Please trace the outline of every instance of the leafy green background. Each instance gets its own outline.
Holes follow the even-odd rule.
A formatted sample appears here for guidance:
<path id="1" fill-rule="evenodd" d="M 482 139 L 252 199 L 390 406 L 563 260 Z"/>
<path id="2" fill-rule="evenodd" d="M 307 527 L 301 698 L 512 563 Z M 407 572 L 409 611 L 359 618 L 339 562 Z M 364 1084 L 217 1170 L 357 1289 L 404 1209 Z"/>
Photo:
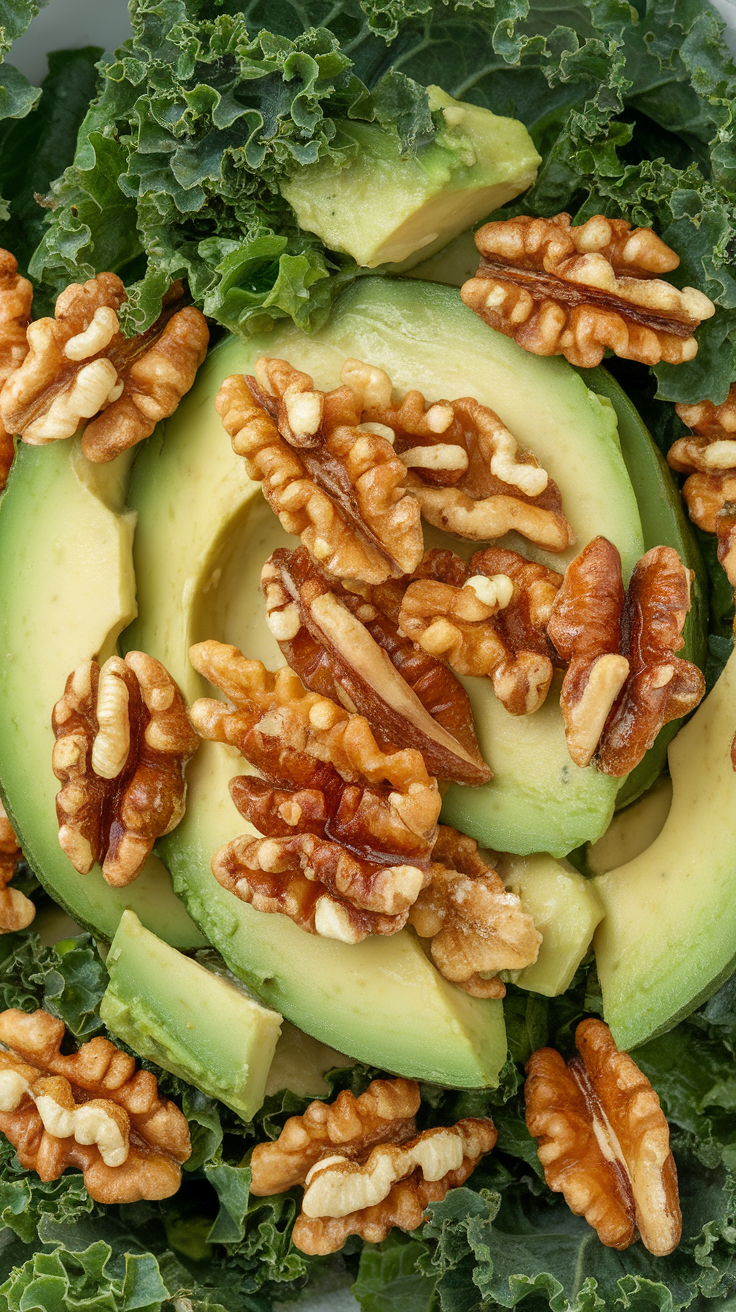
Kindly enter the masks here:
<path id="1" fill-rule="evenodd" d="M 551 1001 L 510 988 L 507 1009 L 510 1054 L 498 1091 L 453 1092 L 425 1084 L 419 1122 L 422 1127 L 472 1115 L 492 1115 L 499 1132 L 498 1148 L 482 1162 L 469 1183 L 432 1208 L 423 1229 L 411 1234 L 394 1233 L 381 1246 L 349 1241 L 343 1253 L 328 1259 L 306 1258 L 290 1242 L 300 1191 L 265 1199 L 249 1197 L 249 1152 L 255 1142 L 278 1134 L 287 1116 L 303 1110 L 307 1100 L 285 1091 L 269 1098 L 251 1125 L 242 1122 L 222 1104 L 150 1064 L 166 1093 L 184 1107 L 194 1144 L 180 1193 L 166 1202 L 104 1207 L 90 1200 L 76 1171 L 48 1184 L 22 1169 L 8 1143 L 0 1149 L 0 1312 L 127 1312 L 137 1308 L 175 1312 L 272 1312 L 308 1283 L 318 1291 L 350 1286 L 364 1312 L 467 1312 L 524 1306 L 525 1312 L 601 1312 L 605 1309 L 725 1308 L 724 1298 L 736 1294 L 736 982 L 732 980 L 688 1021 L 638 1050 L 637 1059 L 659 1093 L 671 1125 L 684 1213 L 684 1239 L 671 1258 L 653 1259 L 639 1244 L 622 1254 L 603 1248 L 590 1228 L 547 1190 L 524 1120 L 523 1065 L 535 1048 L 548 1042 L 569 1053 L 577 1020 L 601 1008 L 595 973 L 588 962 L 565 997 Z M 0 938 L 0 1006 L 44 1007 L 61 1018 L 80 1042 L 105 1031 L 98 1013 L 108 974 L 91 938 L 84 934 L 47 948 L 32 931 Z M 341 1086 L 361 1092 L 375 1072 L 358 1065 L 327 1076 L 334 1095 Z"/>

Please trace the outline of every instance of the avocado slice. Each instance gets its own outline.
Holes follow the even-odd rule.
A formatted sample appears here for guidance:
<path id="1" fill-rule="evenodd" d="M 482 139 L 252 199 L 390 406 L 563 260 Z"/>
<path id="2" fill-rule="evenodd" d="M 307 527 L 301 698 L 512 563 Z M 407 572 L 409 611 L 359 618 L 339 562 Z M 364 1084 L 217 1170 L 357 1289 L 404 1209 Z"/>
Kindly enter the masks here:
<path id="1" fill-rule="evenodd" d="M 630 1049 L 673 1025 L 711 995 L 736 965 L 736 775 L 731 764 L 730 747 L 736 723 L 736 653 L 729 660 L 715 687 L 670 745 L 668 754 L 673 791 L 671 808 L 660 834 L 644 853 L 594 879 L 594 888 L 606 911 L 594 941 L 606 1019 L 620 1048 Z"/>
<path id="2" fill-rule="evenodd" d="M 662 776 L 649 791 L 625 808 L 617 812 L 605 834 L 594 844 L 588 846 L 585 856 L 587 872 L 591 875 L 601 875 L 632 860 L 646 850 L 658 837 L 668 816 L 672 800 L 672 782 L 669 776 Z"/>
<path id="3" fill-rule="evenodd" d="M 203 937 L 172 890 L 170 878 L 158 857 L 150 857 L 140 878 L 128 888 L 110 889 L 97 866 L 85 877 L 78 874 L 59 847 L 54 798 L 59 786 L 51 767 L 52 746 L 51 711 L 74 667 L 95 654 L 103 661 L 115 648 L 116 638 L 135 613 L 135 581 L 131 554 L 135 517 L 123 509 L 131 459 L 130 452 L 107 465 L 92 465 L 82 457 L 77 439 L 43 448 L 20 446 L 0 508 L 0 652 L 0 785 L 4 803 L 29 864 L 49 892 L 77 923 L 109 942 L 125 907 L 132 907 L 143 920 L 181 948 L 202 946 Z"/>
<path id="4" fill-rule="evenodd" d="M 311 338 L 288 326 L 250 343 L 230 337 L 211 352 L 193 388 L 159 437 L 151 440 L 136 462 L 129 501 L 139 517 L 134 550 L 140 614 L 122 638 L 124 648 L 140 647 L 162 659 L 191 700 L 207 689 L 187 660 L 190 644 L 211 637 L 230 642 L 273 667 L 283 660 L 264 623 L 258 584 L 263 560 L 276 547 L 290 542 L 233 454 L 212 404 L 221 380 L 231 372 L 249 370 L 258 353 L 281 355 L 314 374 L 320 387 L 336 386 L 344 358 L 354 354 L 385 366 L 400 386 L 420 385 L 433 397 L 473 392 L 497 408 L 525 442 L 534 447 L 559 483 L 581 543 L 603 529 L 617 541 L 628 571 L 642 552 L 638 511 L 618 447 L 612 408 L 596 399 L 564 361 L 533 358 L 490 330 L 464 307 L 456 290 L 416 282 L 365 278 L 340 300 L 330 324 Z M 205 743 L 189 769 L 189 809 L 181 825 L 158 848 L 191 912 L 232 970 L 302 1029 L 347 1054 L 401 1073 L 461 1087 L 495 1084 L 506 1053 L 501 1004 L 471 998 L 441 979 L 411 932 L 350 946 L 306 935 L 284 917 L 262 915 L 225 892 L 212 878 L 209 861 L 215 850 L 244 829 L 230 800 L 226 784 L 243 764 L 220 744 Z M 507 715 L 507 738 L 496 751 L 506 772 L 507 813 L 520 843 L 573 845 L 605 828 L 615 801 L 616 783 L 589 769 L 561 789 L 558 776 L 567 757 L 560 713 L 552 703 L 514 775 L 513 757 L 531 731 L 523 722 Z M 525 805 L 529 759 L 545 751 L 559 753 L 560 771 L 550 778 L 537 766 L 541 798 L 533 798 L 534 835 Z M 481 719 L 495 698 L 481 680 L 475 680 L 476 712 Z M 575 827 L 563 815 L 568 799 L 578 809 Z"/>
<path id="5" fill-rule="evenodd" d="M 506 887 L 520 897 L 524 910 L 532 916 L 536 927 L 543 936 L 537 961 L 521 970 L 508 972 L 503 976 L 519 987 L 550 997 L 564 993 L 569 986 L 578 967 L 589 949 L 596 927 L 602 919 L 604 911 L 591 882 L 569 866 L 542 853 L 525 858 L 511 857 L 501 858 L 500 871 Z"/>
<path id="6" fill-rule="evenodd" d="M 281 1029 L 281 1015 L 257 1002 L 226 980 L 170 946 L 143 926 L 133 911 L 124 911 L 107 958 L 110 981 L 101 1003 L 100 1016 L 109 1029 L 141 1055 L 227 1104 L 246 1121 L 251 1119 L 263 1104 L 267 1079 Z"/>
<path id="7" fill-rule="evenodd" d="M 375 124 L 341 119 L 336 126 L 340 141 L 354 146 L 353 158 L 339 166 L 327 160 L 303 167 L 290 179 L 281 183 L 281 193 L 294 209 L 299 226 L 318 235 L 330 249 L 345 252 L 365 267 L 423 259 L 446 245 L 451 239 L 532 185 L 541 159 L 524 124 L 514 119 L 500 117 L 483 108 L 454 99 L 437 86 L 429 86 L 430 110 L 437 111 L 443 125 L 428 144 L 420 145 L 415 152 L 402 155 L 398 135 Z"/>

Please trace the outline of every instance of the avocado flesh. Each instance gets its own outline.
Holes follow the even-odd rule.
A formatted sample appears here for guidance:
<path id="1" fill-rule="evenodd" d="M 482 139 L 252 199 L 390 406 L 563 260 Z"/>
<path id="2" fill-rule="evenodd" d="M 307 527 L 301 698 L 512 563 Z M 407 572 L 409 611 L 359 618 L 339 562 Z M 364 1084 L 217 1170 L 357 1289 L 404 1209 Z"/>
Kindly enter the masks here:
<path id="1" fill-rule="evenodd" d="M 51 713 L 69 675 L 79 663 L 95 655 L 103 660 L 114 651 L 116 638 L 135 613 L 135 583 L 132 564 L 133 515 L 122 512 L 131 456 L 126 455 L 106 466 L 93 466 L 83 459 L 76 439 L 44 448 L 20 446 L 0 508 L 0 557 L 6 564 L 0 575 L 0 686 L 0 786 L 6 807 L 28 862 L 47 890 L 75 921 L 106 941 L 112 938 L 123 910 L 131 906 L 143 920 L 179 947 L 198 947 L 205 941 L 172 889 L 170 879 L 160 860 L 152 855 L 138 880 L 126 888 L 113 889 L 106 884 L 98 866 L 85 876 L 78 874 L 60 848 L 54 800 L 59 787 L 51 768 L 53 740 Z"/>
<path id="2" fill-rule="evenodd" d="M 578 967 L 589 949 L 594 932 L 605 912 L 590 882 L 576 871 L 544 854 L 537 854 L 526 858 L 508 857 L 502 859 L 500 870 L 506 888 L 519 895 L 524 910 L 531 915 L 542 939 L 537 960 L 521 970 L 505 972 L 504 977 L 517 986 L 550 997 L 557 996 L 567 990 Z"/>
<path id="3" fill-rule="evenodd" d="M 453 99 L 438 87 L 428 87 L 431 110 L 441 110 L 445 124 L 430 143 L 403 157 L 397 136 L 374 124 L 342 120 L 337 127 L 341 138 L 355 144 L 354 158 L 340 167 L 327 160 L 300 168 L 294 177 L 281 184 L 281 193 L 294 209 L 299 226 L 318 235 L 330 249 L 347 253 L 361 266 L 373 268 L 386 263 L 404 264 L 440 250 L 453 238 L 533 184 L 541 160 L 523 123 L 495 115 L 485 109 Z"/>
<path id="4" fill-rule="evenodd" d="M 416 937 L 408 929 L 390 938 L 374 937 L 352 946 L 306 934 L 284 916 L 261 914 L 220 887 L 211 875 L 210 858 L 219 847 L 248 828 L 233 805 L 228 792 L 229 779 L 248 768 L 239 755 L 221 744 L 204 742 L 188 770 L 188 810 L 182 824 L 158 845 L 161 854 L 192 914 L 232 971 L 301 1029 L 343 1053 L 397 1073 L 459 1087 L 495 1086 L 507 1053 L 502 1003 L 472 998 L 445 981 L 432 966 Z M 164 442 L 151 441 L 137 461 L 129 499 L 138 512 L 135 552 L 140 614 L 122 639 L 126 650 L 139 646 L 163 660 L 190 700 L 211 690 L 187 661 L 189 645 L 206 637 L 234 642 L 275 669 L 284 660 L 265 623 L 259 581 L 263 562 L 276 546 L 296 544 L 283 531 L 231 448 L 212 403 L 223 377 L 253 360 L 247 344 L 231 337 L 209 355 L 193 388 L 166 429 Z"/>
<path id="5" fill-rule="evenodd" d="M 620 1048 L 632 1048 L 671 1026 L 705 1000 L 733 970 L 736 959 L 736 776 L 731 764 L 730 746 L 736 720 L 736 653 L 729 660 L 713 690 L 670 745 L 668 756 L 673 789 L 672 804 L 660 835 L 641 855 L 595 879 L 594 888 L 606 911 L 594 941 L 606 1019 Z"/>
<path id="6" fill-rule="evenodd" d="M 232 984 L 176 950 L 142 926 L 134 911 L 125 911 L 121 919 L 106 960 L 110 981 L 101 1003 L 100 1014 L 106 1026 L 134 1050 L 232 1108 L 243 1120 L 250 1120 L 263 1104 L 267 1079 L 281 1029 L 281 1016 L 245 995 Z"/>
<path id="7" fill-rule="evenodd" d="M 617 812 L 604 835 L 594 844 L 588 846 L 585 856 L 587 871 L 592 875 L 601 875 L 632 860 L 643 852 L 656 840 L 665 824 L 672 803 L 672 783 L 669 776 L 662 776 L 651 789 L 626 808 Z"/>

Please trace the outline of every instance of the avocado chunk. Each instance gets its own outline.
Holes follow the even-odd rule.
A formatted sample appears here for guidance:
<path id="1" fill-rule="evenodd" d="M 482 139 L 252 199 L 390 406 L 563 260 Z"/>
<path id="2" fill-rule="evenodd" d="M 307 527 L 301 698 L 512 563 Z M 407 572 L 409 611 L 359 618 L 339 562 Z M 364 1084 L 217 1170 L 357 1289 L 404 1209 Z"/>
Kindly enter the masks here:
<path id="1" fill-rule="evenodd" d="M 530 914 L 543 939 L 536 961 L 522 970 L 507 972 L 504 977 L 519 987 L 550 997 L 564 993 L 590 946 L 594 932 L 604 913 L 591 882 L 570 867 L 544 854 L 538 854 L 525 858 L 509 857 L 502 861 L 500 871 L 506 887 L 520 897 L 524 910 Z"/>
<path id="2" fill-rule="evenodd" d="M 669 1027 L 704 1001 L 733 970 L 736 959 L 736 778 L 729 750 L 736 723 L 736 658 L 733 654 L 710 694 L 670 745 L 668 755 L 673 790 L 671 807 L 660 834 L 644 853 L 594 879 L 594 888 L 606 911 L 594 941 L 606 1019 L 620 1048 L 630 1049 Z"/>
<path id="3" fill-rule="evenodd" d="M 263 1104 L 267 1079 L 281 1029 L 281 1015 L 253 1000 L 228 981 L 179 952 L 142 926 L 134 911 L 124 911 L 106 961 L 111 980 L 101 1002 L 100 1016 L 108 1028 L 141 1055 L 225 1103 L 246 1121 L 251 1119 Z"/>
<path id="4" fill-rule="evenodd" d="M 301 227 L 318 235 L 330 249 L 344 252 L 366 267 L 417 260 L 441 249 L 453 238 L 533 184 L 541 160 L 523 123 L 495 115 L 486 109 L 454 99 L 437 86 L 428 89 L 430 109 L 437 112 L 442 125 L 431 141 L 411 154 L 402 155 L 398 135 L 373 124 L 342 119 L 337 126 L 340 140 L 354 145 L 353 158 L 341 166 L 325 160 L 302 168 L 279 188 L 291 206 Z"/>
<path id="5" fill-rule="evenodd" d="M 604 835 L 594 844 L 589 845 L 586 852 L 587 869 L 594 875 L 603 874 L 634 859 L 647 849 L 658 837 L 666 821 L 672 803 L 672 782 L 668 776 L 662 776 L 652 788 L 633 803 L 616 813 Z"/>
<path id="6" fill-rule="evenodd" d="M 117 636 L 135 614 L 135 582 L 132 557 L 134 516 L 124 510 L 125 489 L 130 471 L 130 453 L 107 465 L 91 465 L 82 456 L 77 439 L 43 448 L 20 446 L 0 508 L 0 626 L 0 791 L 25 855 L 39 880 L 77 923 L 109 942 L 125 907 L 132 907 L 142 920 L 180 947 L 198 947 L 205 941 L 172 889 L 169 877 L 160 860 L 152 855 L 138 881 L 126 888 L 113 889 L 106 884 L 98 867 L 80 877 L 60 848 L 54 799 L 59 787 L 51 768 L 53 740 L 50 715 L 72 669 L 95 654 L 102 661 L 114 651 Z"/>

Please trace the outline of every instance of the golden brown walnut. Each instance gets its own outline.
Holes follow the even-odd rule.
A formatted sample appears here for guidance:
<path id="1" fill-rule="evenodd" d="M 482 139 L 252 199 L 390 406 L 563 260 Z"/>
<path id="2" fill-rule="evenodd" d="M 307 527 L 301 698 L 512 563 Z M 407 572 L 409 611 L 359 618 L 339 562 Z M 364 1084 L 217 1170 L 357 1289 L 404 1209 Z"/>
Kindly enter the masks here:
<path id="1" fill-rule="evenodd" d="M 679 258 L 650 228 L 632 228 L 627 221 L 595 215 L 581 225 L 573 226 L 567 213 L 548 218 L 519 217 L 485 224 L 474 236 L 481 259 L 477 275 L 462 286 L 463 301 L 493 328 L 512 338 L 525 349 L 540 356 L 563 355 L 574 365 L 587 368 L 600 364 L 606 347 L 621 357 L 652 365 L 662 361 L 675 365 L 692 359 L 699 349 L 693 334 L 701 322 L 714 314 L 716 308 L 704 294 L 692 288 L 679 289 L 655 275 L 678 268 Z"/>
<path id="2" fill-rule="evenodd" d="M 578 1024 L 575 1039 L 579 1054 L 566 1064 L 558 1052 L 547 1047 L 534 1052 L 527 1065 L 526 1116 L 529 1133 L 538 1140 L 538 1152 L 549 1188 L 563 1194 L 570 1209 L 594 1227 L 602 1244 L 619 1249 L 627 1248 L 639 1234 L 646 1248 L 658 1257 L 671 1253 L 680 1241 L 681 1223 L 676 1168 L 670 1148 L 668 1124 L 652 1086 L 629 1055 L 619 1051 L 605 1023 L 590 1019 Z"/>
<path id="3" fill-rule="evenodd" d="M 431 958 L 444 977 L 475 997 L 504 997 L 506 987 L 497 975 L 500 970 L 520 969 L 536 960 L 542 939 L 531 917 L 523 911 L 519 897 L 507 891 L 498 874 L 480 856 L 475 842 L 448 826 L 440 826 L 438 839 L 434 849 L 430 880 L 409 911 L 409 920 L 419 937 L 430 939 Z"/>
<path id="4" fill-rule="evenodd" d="M 9 252 L 0 248 L 0 390 L 10 374 L 21 365 L 28 351 L 27 328 L 30 320 L 33 290 L 31 283 L 17 273 L 17 259 Z M 12 432 L 8 432 L 0 420 L 0 492 L 5 487 L 15 452 Z"/>
<path id="5" fill-rule="evenodd" d="M 22 857 L 22 853 L 2 802 L 0 800 L 0 934 L 24 929 L 33 921 L 35 914 L 35 904 L 19 890 L 7 887 Z"/>
<path id="6" fill-rule="evenodd" d="M 727 501 L 716 516 L 717 550 L 718 559 L 722 566 L 732 588 L 736 591 L 736 504 Z M 736 614 L 734 620 L 734 629 L 736 632 Z"/>
<path id="7" fill-rule="evenodd" d="M 212 871 L 220 885 L 261 912 L 284 914 L 307 932 L 354 945 L 372 934 L 393 935 L 405 926 L 410 907 L 429 877 L 428 869 L 408 864 L 380 866 L 348 851 L 341 844 L 304 832 L 288 837 L 256 837 L 243 834 L 217 851 L 212 859 Z"/>
<path id="8" fill-rule="evenodd" d="M 128 295 L 117 274 L 103 273 L 84 284 L 71 284 L 57 299 L 54 318 L 42 318 L 28 325 L 28 355 L 6 380 L 0 395 L 0 414 L 7 430 L 21 435 L 26 444 L 42 445 L 72 436 L 86 419 L 82 451 L 91 462 L 106 462 L 150 435 L 159 420 L 172 414 L 193 382 L 207 349 L 209 333 L 203 314 L 193 306 L 177 309 L 183 291 L 179 283 L 172 286 L 159 319 L 144 333 L 126 340 L 119 329 L 118 312 Z"/>
<path id="9" fill-rule="evenodd" d="M 446 665 L 418 648 L 398 631 L 399 609 L 405 582 L 392 581 L 352 593 L 324 574 L 302 546 L 294 552 L 279 548 L 265 564 L 261 580 L 266 601 L 267 623 L 290 667 L 298 673 L 308 688 L 354 709 L 367 718 L 379 743 L 401 742 L 420 751 L 434 776 L 473 785 L 485 782 L 492 777 L 479 752 L 468 695 Z"/>
<path id="10" fill-rule="evenodd" d="M 13 1008 L 0 1013 L 0 1128 L 14 1146 L 23 1167 L 37 1172 L 42 1180 L 56 1180 L 69 1165 L 82 1169 L 86 1190 L 96 1201 L 108 1204 L 160 1199 L 176 1193 L 181 1181 L 180 1165 L 190 1157 L 191 1149 L 187 1120 L 175 1104 L 159 1097 L 156 1079 L 149 1071 L 136 1071 L 134 1059 L 100 1036 L 93 1039 L 74 1053 L 64 1054 L 59 1050 L 66 1034 L 63 1023 L 42 1010 L 29 1014 Z"/>
<path id="11" fill-rule="evenodd" d="M 212 640 L 194 646 L 189 652 L 193 666 L 228 697 L 235 709 L 215 699 L 198 699 L 191 708 L 192 721 L 202 737 L 232 744 L 273 785 L 294 794 L 305 787 L 323 793 L 332 837 L 344 838 L 349 847 L 367 855 L 396 854 L 415 863 L 429 859 L 441 803 L 436 781 L 428 772 L 421 754 L 415 748 L 381 750 L 365 717 L 353 715 L 330 699 L 306 690 L 298 676 L 286 666 L 272 675 L 260 662 L 247 660 L 237 649 Z M 238 796 L 245 798 L 248 790 L 244 785 Z"/>
<path id="12" fill-rule="evenodd" d="M 690 474 L 682 489 L 691 519 L 705 532 L 717 533 L 717 515 L 726 504 L 736 500 L 736 384 L 732 384 L 727 399 L 718 406 L 707 400 L 694 405 L 678 404 L 675 408 L 678 415 L 692 430 L 692 435 L 674 442 L 667 456 L 668 462 L 673 469 Z"/>
<path id="13" fill-rule="evenodd" d="M 468 1118 L 449 1128 L 439 1127 L 417 1135 L 414 1117 L 420 1105 L 419 1088 L 415 1081 L 377 1079 L 357 1098 L 349 1091 L 342 1091 L 332 1105 L 314 1101 L 301 1116 L 289 1118 L 276 1142 L 256 1145 L 251 1158 L 251 1192 L 257 1196 L 268 1196 L 301 1184 L 305 1189 L 302 1212 L 294 1228 L 294 1243 L 305 1252 L 325 1254 L 339 1250 L 349 1234 L 360 1234 L 371 1243 L 383 1240 L 394 1225 L 410 1231 L 420 1224 L 429 1201 L 438 1201 L 468 1178 L 482 1156 L 494 1147 L 497 1136 L 492 1121 Z"/>
<path id="14" fill-rule="evenodd" d="M 96 660 L 83 663 L 68 678 L 63 696 L 54 708 L 52 722 L 55 738 L 52 769 L 62 785 L 56 800 L 60 845 L 77 871 L 86 875 L 97 861 L 109 885 L 125 886 L 139 875 L 156 839 L 174 828 L 184 815 L 186 788 L 182 770 L 200 743 L 188 720 L 185 703 L 175 682 L 159 662 L 142 652 L 129 652 L 125 659 L 112 655 L 101 668 Z"/>
<path id="15" fill-rule="evenodd" d="M 476 553 L 469 568 L 448 552 L 430 552 L 417 573 L 423 576 L 409 583 L 402 601 L 399 620 L 402 632 L 434 657 L 447 661 L 460 675 L 488 676 L 499 699 L 511 714 L 523 715 L 535 712 L 544 702 L 554 673 L 549 645 L 544 637 L 540 616 L 548 613 L 549 601 L 562 577 L 509 551 L 492 550 Z M 506 625 L 501 617 L 508 608 L 515 613 Z M 510 568 L 513 573 L 495 572 L 497 566 Z M 528 591 L 536 589 L 533 601 Z M 538 623 L 532 624 L 532 611 Z"/>
<path id="16" fill-rule="evenodd" d="M 609 716 L 629 673 L 629 659 L 620 653 L 621 621 L 625 600 L 620 557 L 616 547 L 602 536 L 591 541 L 568 567 L 548 623 L 548 633 L 562 659 L 568 663 L 561 691 L 561 701 L 568 751 L 575 764 L 584 767 L 591 761 Z"/>
<path id="17" fill-rule="evenodd" d="M 286 531 L 299 536 L 311 555 L 335 576 L 376 584 L 412 570 L 421 558 L 423 545 L 419 505 L 407 489 L 406 470 L 384 436 L 360 428 L 361 406 L 354 392 L 346 386 L 326 394 L 314 391 L 311 380 L 283 361 L 263 358 L 256 361 L 254 380 L 237 375 L 224 380 L 215 404 L 236 453 L 244 458 L 249 477 L 261 482 L 265 496 Z"/>
<path id="18" fill-rule="evenodd" d="M 422 393 L 413 389 L 400 402 L 390 403 L 391 380 L 385 375 L 384 398 L 366 407 L 363 418 L 392 432 L 396 451 L 410 472 L 408 482 L 420 504 L 425 518 L 435 526 L 474 540 L 494 540 L 513 530 L 551 551 L 562 551 L 574 542 L 574 534 L 562 512 L 559 490 L 531 452 L 519 452 L 516 439 L 492 410 L 470 397 L 426 404 Z M 355 378 L 360 362 L 348 361 L 342 375 L 345 383 Z"/>
<path id="19" fill-rule="evenodd" d="M 370 1242 L 382 1242 L 394 1226 L 409 1231 L 421 1225 L 428 1204 L 442 1200 L 450 1190 L 463 1184 L 471 1175 L 481 1158 L 495 1146 L 497 1133 L 492 1120 L 466 1117 L 451 1127 L 438 1127 L 426 1130 L 404 1145 L 384 1144 L 374 1147 L 364 1164 L 337 1156 L 315 1165 L 308 1176 L 300 1215 L 296 1220 L 292 1234 L 294 1244 L 306 1253 L 324 1255 L 340 1250 L 349 1235 L 355 1234 Z"/>
<path id="20" fill-rule="evenodd" d="M 605 773 L 620 777 L 634 768 L 649 748 L 663 725 L 690 712 L 702 699 L 706 688 L 703 674 L 694 664 L 673 654 L 683 646 L 683 628 L 690 605 L 691 571 L 685 568 L 677 552 L 671 547 L 661 546 L 650 549 L 639 561 L 631 577 L 622 619 L 622 652 L 629 660 L 629 674 L 600 741 L 597 754 L 598 767 Z"/>
<path id="21" fill-rule="evenodd" d="M 276 1142 L 259 1144 L 254 1148 L 251 1160 L 251 1192 L 257 1196 L 268 1196 L 286 1191 L 296 1185 L 304 1185 L 308 1174 L 314 1164 L 337 1153 L 349 1160 L 362 1159 L 377 1143 L 403 1144 L 416 1134 L 415 1116 L 421 1103 L 418 1084 L 411 1079 L 374 1079 L 365 1091 L 357 1097 L 349 1090 L 343 1090 L 331 1105 L 321 1101 L 313 1101 L 301 1115 L 289 1117 Z"/>

